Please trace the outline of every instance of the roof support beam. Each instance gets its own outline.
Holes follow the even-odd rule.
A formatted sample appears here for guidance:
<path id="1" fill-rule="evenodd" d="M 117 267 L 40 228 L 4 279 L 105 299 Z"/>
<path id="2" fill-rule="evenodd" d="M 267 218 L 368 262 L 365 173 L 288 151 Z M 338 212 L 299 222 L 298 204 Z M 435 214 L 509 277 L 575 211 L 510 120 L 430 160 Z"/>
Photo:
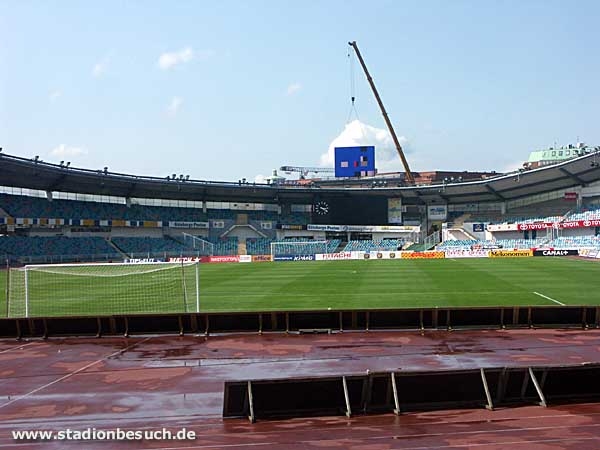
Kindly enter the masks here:
<path id="1" fill-rule="evenodd" d="M 566 169 L 564 167 L 560 167 L 559 170 L 563 173 L 568 176 L 582 186 L 584 186 L 587 184 L 581 178 L 574 174 L 570 172 Z"/>
<path id="2" fill-rule="evenodd" d="M 62 174 L 51 184 L 50 184 L 46 190 L 49 191 L 55 191 L 62 183 L 65 179 L 66 178 L 66 174 Z"/>
<path id="3" fill-rule="evenodd" d="M 131 183 L 130 187 L 127 192 L 125 196 L 126 198 L 130 198 L 133 193 L 135 190 L 137 186 L 137 183 Z"/>
<path id="4" fill-rule="evenodd" d="M 485 186 L 488 191 L 490 192 L 499 199 L 503 201 L 507 200 L 506 199 L 506 198 L 488 184 L 485 185 Z"/>

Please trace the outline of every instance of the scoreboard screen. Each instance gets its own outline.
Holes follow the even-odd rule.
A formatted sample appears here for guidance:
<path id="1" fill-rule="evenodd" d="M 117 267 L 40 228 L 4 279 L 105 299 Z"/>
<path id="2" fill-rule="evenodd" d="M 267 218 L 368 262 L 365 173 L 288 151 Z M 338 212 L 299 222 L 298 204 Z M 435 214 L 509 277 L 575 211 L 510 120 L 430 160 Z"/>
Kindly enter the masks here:
<path id="1" fill-rule="evenodd" d="M 375 146 L 359 146 L 355 147 L 335 147 L 335 177 L 351 177 L 372 176 L 376 174 L 375 163 Z"/>
<path id="2" fill-rule="evenodd" d="M 383 225 L 388 223 L 388 202 L 386 197 L 372 196 L 357 196 L 350 197 L 335 197 L 331 198 L 323 197 L 313 205 L 314 211 L 312 218 L 312 223 L 323 224 L 364 225 Z"/>

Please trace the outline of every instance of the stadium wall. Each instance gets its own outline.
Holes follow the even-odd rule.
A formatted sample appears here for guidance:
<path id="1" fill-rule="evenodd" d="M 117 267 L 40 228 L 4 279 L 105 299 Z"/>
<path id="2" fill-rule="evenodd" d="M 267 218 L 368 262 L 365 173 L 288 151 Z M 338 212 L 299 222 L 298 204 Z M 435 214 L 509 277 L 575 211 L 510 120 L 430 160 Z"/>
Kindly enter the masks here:
<path id="1" fill-rule="evenodd" d="M 105 335 L 119 335 L 128 337 L 136 334 L 159 333 L 197 334 L 202 333 L 207 336 L 212 333 L 235 332 L 309 332 L 320 331 L 413 329 L 427 330 L 469 328 L 516 328 L 542 326 L 587 328 L 600 326 L 600 307 L 564 306 L 537 306 L 539 307 L 481 308 L 432 308 L 389 310 L 358 310 L 296 311 L 274 311 L 250 313 L 195 313 L 115 315 L 80 317 L 0 318 L 0 337 L 14 337 L 19 338 L 76 335 L 90 335 L 98 337 Z"/>
<path id="2" fill-rule="evenodd" d="M 486 240 L 486 233 L 485 228 L 487 224 L 483 222 L 464 222 L 462 226 L 462 229 L 477 239 L 482 240 Z M 474 231 L 472 226 L 476 224 L 483 224 L 484 226 L 484 230 L 480 232 Z"/>
<path id="3" fill-rule="evenodd" d="M 286 238 L 304 237 L 308 236 L 312 236 L 314 240 L 326 240 L 326 233 L 323 231 L 294 230 L 293 230 L 277 230 L 276 237 L 279 240 L 283 240 Z"/>

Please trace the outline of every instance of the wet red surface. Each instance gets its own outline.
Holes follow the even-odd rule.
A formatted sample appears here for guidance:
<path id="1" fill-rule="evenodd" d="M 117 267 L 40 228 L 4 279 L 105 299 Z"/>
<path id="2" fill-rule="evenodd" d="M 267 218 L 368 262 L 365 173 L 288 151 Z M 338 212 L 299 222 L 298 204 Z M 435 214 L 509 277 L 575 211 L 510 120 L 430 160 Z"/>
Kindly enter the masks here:
<path id="1" fill-rule="evenodd" d="M 586 362 L 600 363 L 600 330 L 509 330 L 505 331 L 403 332 L 340 333 L 328 335 L 247 334 L 201 337 L 74 338 L 24 341 L 0 340 L 0 445 L 15 448 L 61 448 L 79 446 L 85 448 L 320 449 L 463 448 L 600 449 L 600 404 L 550 406 L 546 408 L 531 406 L 488 411 L 484 409 L 379 415 L 260 421 L 254 424 L 242 419 L 222 419 L 224 381 L 253 379 L 352 375 L 369 371 L 448 370 L 485 367 L 576 364 Z M 13 441 L 12 430 L 83 430 L 89 427 L 100 429 L 153 430 L 186 428 L 197 433 L 197 439 L 191 441 L 93 442 L 70 441 L 23 442 Z"/>

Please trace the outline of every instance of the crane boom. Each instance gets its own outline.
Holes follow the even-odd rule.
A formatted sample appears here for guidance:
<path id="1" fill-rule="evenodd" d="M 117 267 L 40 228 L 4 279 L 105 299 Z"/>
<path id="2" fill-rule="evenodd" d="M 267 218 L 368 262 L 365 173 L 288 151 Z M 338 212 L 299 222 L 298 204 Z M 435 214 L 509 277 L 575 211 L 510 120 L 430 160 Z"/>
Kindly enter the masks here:
<path id="1" fill-rule="evenodd" d="M 290 166 L 282 166 L 279 170 L 286 172 L 293 172 L 306 173 L 310 172 L 319 173 L 334 173 L 334 168 L 316 167 L 312 167 Z"/>
<path id="2" fill-rule="evenodd" d="M 414 184 L 414 179 L 403 151 L 384 106 L 382 101 L 376 88 L 373 80 L 369 72 L 358 48 L 356 41 L 353 41 L 348 43 L 354 50 L 364 71 L 381 111 L 398 153 L 401 159 L 406 175 L 406 181 L 410 184 Z"/>

